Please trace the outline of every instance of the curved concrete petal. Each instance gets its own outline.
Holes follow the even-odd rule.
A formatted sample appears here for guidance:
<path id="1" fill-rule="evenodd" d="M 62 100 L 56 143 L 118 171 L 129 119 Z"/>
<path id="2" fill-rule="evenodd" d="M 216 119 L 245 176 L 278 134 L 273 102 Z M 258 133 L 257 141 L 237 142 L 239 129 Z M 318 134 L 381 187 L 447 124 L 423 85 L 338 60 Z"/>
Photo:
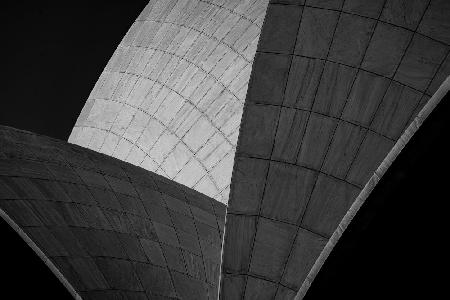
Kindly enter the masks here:
<path id="1" fill-rule="evenodd" d="M 225 208 L 223 204 L 184 186 L 130 164 L 81 147 L 28 132 L 0 126 L 0 216 L 10 224 L 44 261 L 69 290 L 76 299 L 153 299 L 157 298 L 176 299 L 216 299 Z"/>
<path id="2" fill-rule="evenodd" d="M 375 171 L 351 206 L 330 238 L 309 272 L 295 298 L 297 300 L 302 299 L 305 295 L 312 282 L 323 265 L 328 256 L 356 214 L 374 189 L 381 178 L 403 149 L 415 133 L 441 100 L 450 90 L 450 77 L 448 77 L 441 86 L 414 119 L 398 140 L 394 146 Z"/>
<path id="3" fill-rule="evenodd" d="M 164 176 L 199 191 L 224 203 L 228 201 L 229 187 L 239 127 L 252 64 L 268 0 L 253 1 L 219 0 L 212 1 L 200 0 L 152 0 L 136 20 L 114 53 L 85 104 L 69 139 L 73 143 L 110 155 Z"/>
<path id="4" fill-rule="evenodd" d="M 223 252 L 221 287 L 221 299 L 301 299 L 327 255 L 364 198 L 376 183 L 382 169 L 386 168 L 407 140 L 430 110 L 426 109 L 415 118 L 450 72 L 448 43 L 450 6 L 448 1 L 367 1 L 274 1 L 269 4 L 253 66 L 245 104 L 234 166 L 227 217 Z"/>
<path id="5" fill-rule="evenodd" d="M 435 97 L 422 109 L 450 72 L 449 39 L 449 1 L 345 0 L 330 1 L 272 0 L 265 15 L 267 1 L 207 0 L 151 1 L 127 33 L 102 74 L 80 115 L 69 141 L 115 157 L 156 172 L 223 202 L 227 203 L 230 177 L 232 182 L 222 258 L 221 298 L 301 299 L 342 232 L 383 172 L 439 99 Z M 193 289 L 200 293 L 213 294 L 189 279 L 176 279 L 180 273 L 173 261 L 172 287 L 157 287 L 191 297 Z M 51 208 L 39 210 L 17 201 L 14 205 L 25 205 L 31 221 L 56 222 Z M 103 278 L 87 269 L 88 284 L 121 286 L 121 278 Z M 39 179 L 42 174 L 28 164 L 21 169 L 7 168 L 2 172 L 30 172 Z M 119 264 L 104 261 L 97 263 L 103 274 L 115 269 Z M 173 226 L 171 230 L 162 226 L 161 235 L 170 245 Z M 85 173 L 81 177 L 89 178 L 95 186 L 107 181 Z M 62 262 L 72 268 L 84 268 L 89 263 Z M 139 282 L 131 280 L 129 289 L 140 289 Z M 120 276 L 130 276 L 131 268 L 124 267 Z M 30 152 L 15 148 L 11 153 L 25 154 Z M 80 233 L 76 238 L 84 240 L 90 235 Z M 198 218 L 207 223 L 209 219 L 200 213 Z M 41 218 L 33 218 L 38 212 L 46 215 Z M 100 246 L 111 242 L 105 237 Z M 57 174 L 66 180 L 65 172 Z M 23 211 L 15 218 L 24 218 Z"/>

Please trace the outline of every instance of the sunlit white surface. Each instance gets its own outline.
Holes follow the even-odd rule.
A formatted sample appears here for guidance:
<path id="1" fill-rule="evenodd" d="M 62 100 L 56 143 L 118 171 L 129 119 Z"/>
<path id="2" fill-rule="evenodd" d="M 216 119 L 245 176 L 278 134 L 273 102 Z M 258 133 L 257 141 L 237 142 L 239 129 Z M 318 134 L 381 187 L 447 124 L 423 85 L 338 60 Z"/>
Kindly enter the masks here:
<path id="1" fill-rule="evenodd" d="M 222 0 L 210 1 L 188 0 L 152 0 L 133 24 L 108 63 L 88 99 L 69 138 L 70 142 L 113 156 L 162 175 L 193 188 L 222 202 L 227 204 L 235 150 L 243 107 L 253 60 L 268 0 Z"/>

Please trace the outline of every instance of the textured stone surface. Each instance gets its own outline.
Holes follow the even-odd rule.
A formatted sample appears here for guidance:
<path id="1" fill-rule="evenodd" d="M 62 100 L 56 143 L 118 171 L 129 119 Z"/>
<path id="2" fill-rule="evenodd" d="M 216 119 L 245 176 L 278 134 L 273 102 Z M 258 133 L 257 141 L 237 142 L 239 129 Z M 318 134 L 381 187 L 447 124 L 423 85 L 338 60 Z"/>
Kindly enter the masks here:
<path id="1" fill-rule="evenodd" d="M 83 299 L 202 299 L 216 299 L 224 218 L 225 206 L 213 199 L 163 177 L 127 163 L 75 145 L 7 127 L 0 127 L 0 208 L 24 231 L 74 288 Z"/>
<path id="2" fill-rule="evenodd" d="M 264 20 L 267 1 L 151 1 L 120 44 L 88 99 L 71 136 L 71 141 L 154 171 L 224 202 L 230 197 L 222 258 L 221 299 L 292 299 L 310 283 L 311 268 L 315 268 L 338 225 L 366 184 L 374 185 L 373 174 L 402 133 L 449 73 L 448 1 L 271 0 Z M 205 245 L 220 245 L 221 224 L 214 230 L 217 219 L 203 202 L 190 199 L 183 206 L 179 193 L 173 194 L 172 183 L 159 179 L 156 191 L 172 195 L 168 198 L 151 196 L 157 203 L 143 203 L 144 209 L 136 202 L 136 183 L 121 179 L 121 171 L 103 162 L 101 174 L 84 159 L 77 159 L 75 174 L 53 166 L 54 177 L 69 182 L 81 177 L 96 201 L 127 214 L 128 220 L 101 218 L 102 209 L 80 210 L 81 216 L 63 213 L 47 204 L 37 205 L 24 200 L 34 187 L 18 179 L 24 189 L 18 202 L 6 202 L 22 212 L 14 217 L 26 227 L 40 228 L 31 233 L 52 249 L 55 263 L 61 266 L 76 285 L 87 286 L 92 297 L 144 297 L 147 289 L 201 299 L 201 293 L 215 289 L 214 284 L 201 286 L 214 276 L 214 268 L 201 272 L 201 252 L 205 258 Z M 46 177 L 46 171 L 24 162 L 21 171 L 34 178 Z M 81 228 L 67 233 L 51 227 L 67 220 Z M 135 240 L 127 238 L 127 228 L 148 241 L 140 252 Z M 97 231 L 108 226 L 122 235 L 117 239 Z M 154 225 L 140 222 L 145 211 Z M 264 24 L 254 62 L 253 58 L 263 20 Z M 236 154 L 231 190 L 229 186 L 235 150 Z M 82 258 L 69 262 L 61 259 L 64 255 Z M 8 197 L 18 197 L 5 184 Z M 196 234 L 204 241 L 196 244 L 191 238 Z M 15 148 L 14 153 L 28 153 L 29 149 Z M 217 259 L 217 248 L 207 252 Z M 153 277 L 155 269 L 161 271 L 160 278 Z M 2 168 L 3 172 L 13 172 L 14 168 Z M 41 150 L 40 155 L 56 159 Z M 86 274 L 85 282 L 76 276 Z M 112 194 L 117 201 L 106 201 Z M 93 227 L 87 234 L 83 226 Z M 88 260 L 101 252 L 104 256 Z M 117 248 L 119 242 L 130 246 Z M 218 202 L 210 202 L 216 211 Z M 124 280 L 123 276 L 142 280 Z"/>
<path id="3" fill-rule="evenodd" d="M 295 48 L 290 47 L 292 36 L 286 38 L 283 51 L 268 41 L 261 39 L 252 70 L 237 149 L 226 221 L 222 268 L 221 299 L 293 299 L 301 289 L 300 300 L 317 271 L 316 265 L 330 239 L 362 190 L 406 128 L 449 73 L 448 17 L 450 13 L 446 1 L 404 1 L 398 0 L 376 1 L 349 0 L 345 1 L 270 1 L 261 36 L 270 35 L 275 30 L 269 25 L 278 23 L 280 10 L 292 12 L 285 18 L 292 21 L 290 29 L 297 26 Z M 302 11 L 296 19 L 292 20 L 295 11 Z"/>
<path id="4" fill-rule="evenodd" d="M 253 60 L 268 0 L 249 1 L 221 0 L 208 1 L 204 0 L 151 0 L 119 45 L 91 93 L 68 140 L 73 143 L 107 154 L 167 177 L 201 192 L 227 204 L 234 156 L 245 96 Z M 267 31 L 263 39 L 267 40 L 266 47 L 289 51 L 293 45 L 297 28 L 291 20 L 297 19 L 301 10 L 299 6 L 293 10 L 280 7 L 278 11 L 273 11 L 273 31 Z M 284 44 L 285 38 L 291 38 L 291 45 Z"/>

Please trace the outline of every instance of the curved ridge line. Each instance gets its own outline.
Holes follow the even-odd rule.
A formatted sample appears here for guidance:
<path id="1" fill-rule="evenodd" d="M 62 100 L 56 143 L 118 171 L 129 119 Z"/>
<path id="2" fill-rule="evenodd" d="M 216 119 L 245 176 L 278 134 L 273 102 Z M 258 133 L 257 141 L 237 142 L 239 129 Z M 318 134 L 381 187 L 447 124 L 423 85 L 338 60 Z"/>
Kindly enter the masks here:
<path id="1" fill-rule="evenodd" d="M 176 132 L 167 126 L 160 120 L 158 118 L 139 107 L 137 107 L 126 102 L 121 102 L 117 100 L 112 99 L 98 98 L 93 99 L 107 102 L 109 101 L 119 103 L 125 105 L 143 113 L 148 116 L 150 120 L 154 120 L 164 127 L 164 131 L 158 137 L 158 138 L 148 151 L 152 150 L 154 146 L 165 131 L 167 131 L 171 134 L 177 137 L 186 147 L 192 154 L 193 157 L 195 157 L 196 152 L 191 149 L 184 141 L 183 139 L 185 135 L 180 137 Z M 111 128 L 107 129 L 102 128 L 94 126 L 84 125 L 76 125 L 73 127 L 84 128 L 90 128 L 99 129 L 108 133 L 112 133 L 120 138 L 124 139 L 138 148 L 148 156 L 149 156 L 146 150 L 145 150 L 137 144 L 138 141 L 142 135 L 142 131 L 136 142 L 134 142 L 125 137 L 125 133 L 121 135 L 111 130 Z M 224 141 L 228 143 L 232 148 L 232 150 L 236 148 L 227 138 L 227 136 L 219 130 L 216 132 L 224 137 Z M 215 164 L 212 168 L 214 168 L 223 158 L 219 162 Z M 204 145 L 198 150 L 199 151 L 203 149 Z M 98 149 L 93 151 L 99 151 L 102 147 Z M 113 156 L 114 151 L 110 156 Z M 159 167 L 160 165 L 155 161 Z M 148 127 L 146 126 L 143 131 Z M 208 169 L 204 166 L 205 170 Z M 86 146 L 90 146 L 90 143 Z M 211 139 L 209 137 L 208 141 Z M 167 157 L 165 155 L 164 159 Z"/>
<path id="2" fill-rule="evenodd" d="M 163 126 L 165 130 L 177 137 L 181 143 L 183 143 L 191 153 L 193 158 L 195 158 L 206 172 L 206 176 L 208 176 L 213 183 L 217 191 L 214 197 L 221 194 L 229 185 L 229 184 L 221 189 L 219 187 L 207 168 L 202 161 L 195 156 L 196 153 L 183 141 L 184 135 L 180 137 L 171 129 L 155 116 L 142 109 L 141 107 L 137 107 L 126 102 L 122 102 L 117 100 L 104 98 L 90 98 L 95 101 L 98 100 L 115 102 L 130 107 L 147 115 L 150 119 L 155 120 Z M 135 143 L 125 137 L 125 132 L 121 135 L 111 130 L 111 128 L 105 129 L 93 126 L 84 125 L 73 126 L 80 128 L 88 128 L 97 129 L 108 133 L 112 133 L 118 137 L 124 139 L 145 153 L 145 157 L 150 157 L 155 162 L 158 167 L 155 171 L 159 169 L 163 170 L 162 165 L 169 155 L 168 153 L 164 158 L 163 163 L 159 164 L 149 155 L 149 153 L 139 146 L 137 142 L 142 135 L 142 131 Z M 216 133 L 220 134 L 227 143 L 231 146 L 232 150 L 236 148 L 236 146 L 232 144 L 228 137 L 236 131 L 234 131 L 227 136 L 223 131 L 216 127 L 212 121 L 206 116 L 206 112 L 201 111 L 198 107 L 192 104 L 189 99 L 183 98 L 202 114 L 210 123 L 212 127 L 216 129 Z M 168 86 L 158 81 L 145 77 L 143 77 L 149 80 L 161 85 L 178 94 L 175 90 L 173 90 Z M 212 166 L 211 170 L 221 162 L 227 155 L 226 155 Z M 196 182 L 192 188 L 198 184 L 204 176 L 197 182 Z M 164 132 L 163 132 L 155 142 L 156 143 Z M 100 151 L 103 146 L 103 145 L 96 151 Z M 128 155 L 123 161 L 127 161 Z M 86 147 L 88 147 L 91 143 L 90 141 Z M 154 145 L 147 151 L 152 151 L 151 150 Z M 168 178 L 171 177 L 166 174 Z M 143 160 L 139 163 L 142 164 Z M 113 156 L 114 150 L 111 156 Z M 237 113 L 236 111 L 233 116 Z M 178 174 L 181 170 L 176 173 Z"/>
<path id="3" fill-rule="evenodd" d="M 2 219 L 6 221 L 12 228 L 38 256 L 53 273 L 65 287 L 68 291 L 73 297 L 74 299 L 78 300 L 82 300 L 81 297 L 70 283 L 53 263 L 37 245 L 33 241 L 19 226 L 14 220 L 12 220 L 4 210 L 0 208 L 0 215 Z"/>
<path id="4" fill-rule="evenodd" d="M 352 205 L 343 218 L 327 243 L 305 279 L 295 297 L 294 300 L 302 300 L 312 283 L 318 273 L 331 252 L 354 217 L 366 200 L 376 186 L 379 181 L 412 137 L 419 129 L 422 124 L 440 102 L 445 95 L 450 91 L 450 75 L 441 85 L 439 88 L 413 120 L 381 163 L 355 200 Z"/>
<path id="5" fill-rule="evenodd" d="M 162 165 L 167 158 L 171 154 L 167 154 L 164 158 L 163 163 L 160 164 L 153 159 L 147 152 L 143 150 L 140 146 L 126 138 L 112 131 L 105 129 L 93 126 L 81 125 L 83 126 L 74 126 L 80 128 L 88 128 L 106 132 L 114 135 L 129 142 L 131 144 L 141 150 L 145 155 L 144 159 L 141 161 L 140 165 L 135 165 L 137 166 L 146 169 L 141 165 L 147 156 L 154 161 L 157 166 L 156 170 L 150 170 L 148 171 L 155 172 L 159 169 L 163 170 Z M 192 154 L 192 159 L 195 159 L 201 166 L 204 170 L 206 174 L 202 177 L 190 188 L 193 188 L 205 176 L 208 176 L 213 183 L 218 193 L 216 195 L 220 194 L 222 190 L 218 188 L 217 184 L 212 176 L 206 167 L 193 153 L 192 149 L 179 138 L 180 143 L 184 144 L 187 148 Z M 182 169 L 186 166 L 188 162 L 187 161 L 172 179 L 165 171 L 166 175 L 165 177 L 171 180 L 175 180 L 174 179 Z M 99 150 L 93 150 L 100 153 L 119 159 L 112 154 L 107 154 L 100 152 L 100 148 Z M 223 160 L 223 157 L 220 161 L 215 164 L 212 168 L 213 168 Z M 174 135 L 178 138 L 178 136 L 166 129 L 169 132 Z M 126 159 L 122 161 L 128 162 Z M 177 146 L 173 146 L 175 147 L 171 149 L 173 149 Z M 128 157 L 129 153 L 127 156 Z"/>
<path id="6" fill-rule="evenodd" d="M 235 48 L 231 45 L 227 43 L 223 39 L 218 39 L 217 37 L 210 35 L 204 32 L 193 27 L 190 27 L 186 25 L 178 23 L 166 21 L 161 21 L 154 19 L 148 19 L 144 21 L 138 21 L 141 22 L 152 22 L 160 24 L 168 24 L 188 29 L 197 32 L 201 35 L 205 36 L 212 40 L 216 41 L 219 44 L 221 44 L 228 48 L 235 53 L 240 57 L 246 61 L 247 63 L 251 63 L 252 60 L 247 59 L 243 54 L 251 43 L 248 43 L 242 53 Z M 255 39 L 258 39 L 260 34 L 258 34 Z M 252 23 L 252 25 L 256 25 Z M 133 44 L 130 45 L 134 46 Z"/>
<path id="7" fill-rule="evenodd" d="M 146 76 L 134 74 L 134 73 L 121 72 L 117 72 L 118 74 L 122 74 L 136 76 L 146 79 L 162 86 L 173 92 L 186 101 L 182 104 L 188 103 L 195 109 L 210 123 L 213 128 L 219 132 L 228 143 L 234 148 L 237 147 L 229 140 L 228 136 L 233 135 L 234 131 L 228 135 L 227 135 L 214 123 L 212 119 L 208 116 L 206 111 L 202 111 L 193 101 L 188 98 L 186 98 L 181 94 L 173 88 L 166 84 L 159 81 Z M 169 126 L 172 123 L 173 119 L 171 119 L 168 125 L 163 124 L 161 120 L 157 119 L 155 115 L 159 109 L 159 105 L 156 111 L 151 115 L 140 107 L 136 107 L 126 102 L 122 102 L 113 98 L 107 99 L 109 98 L 93 97 L 87 100 L 102 100 L 115 102 L 123 104 L 141 111 L 146 114 L 158 120 L 165 128 L 169 129 Z M 240 101 L 236 101 L 239 106 L 243 108 L 243 104 Z M 160 104 L 160 105 L 167 100 L 167 95 Z M 114 121 L 111 126 L 110 131 L 115 122 Z M 235 112 L 232 116 L 234 115 L 239 112 Z M 223 126 L 227 123 L 225 122 L 222 126 Z M 109 73 L 114 73 L 113 71 Z M 144 97 L 143 101 L 146 99 Z M 180 111 L 178 109 L 177 113 Z"/>
<path id="8" fill-rule="evenodd" d="M 230 86 L 234 79 L 226 86 L 221 80 L 223 75 L 233 64 L 233 62 L 229 65 L 221 76 L 218 78 L 210 72 L 213 71 L 214 67 L 211 71 L 207 72 L 203 67 L 188 59 L 184 56 L 181 56 L 173 52 L 152 47 L 148 46 L 130 45 L 132 46 L 123 46 L 119 45 L 119 47 L 126 48 L 133 47 L 139 49 L 152 50 L 156 52 L 160 52 L 164 54 L 179 58 L 182 61 L 184 61 L 202 71 L 206 76 L 210 76 L 213 79 L 240 102 L 245 100 L 240 98 L 234 92 L 230 90 Z M 126 70 L 124 71 L 107 70 L 103 71 L 114 73 L 114 72 L 121 73 L 130 74 L 147 78 L 151 78 L 147 75 L 134 73 Z M 246 66 L 239 70 L 239 73 L 237 73 L 236 77 L 241 74 L 241 72 L 249 66 L 252 67 L 253 60 L 248 62 Z"/>
<path id="9" fill-rule="evenodd" d="M 199 2 L 207 3 L 207 4 L 215 6 L 228 11 L 233 14 L 238 16 L 250 22 L 256 26 L 261 29 L 261 26 L 260 26 L 254 21 L 239 13 L 235 11 L 235 8 L 239 5 L 237 5 L 232 9 L 220 5 L 210 1 L 204 0 L 199 0 Z M 256 1 L 251 5 L 252 8 Z"/>
<path id="10" fill-rule="evenodd" d="M 239 5 L 237 5 L 232 9 L 226 7 L 210 1 L 204 0 L 197 0 L 197 6 L 200 2 L 204 3 L 208 4 L 208 5 L 217 7 L 220 10 L 224 10 L 229 12 L 239 17 L 240 18 L 244 19 L 253 24 L 260 29 L 262 27 L 255 22 L 258 18 L 257 18 L 254 20 L 249 19 L 249 18 L 244 15 L 240 14 L 240 13 L 235 11 L 235 8 Z M 137 21 L 145 21 L 149 19 L 142 18 L 144 19 L 140 19 L 140 16 L 138 16 Z M 254 1 L 252 5 L 249 7 L 253 7 L 255 5 L 256 1 Z M 196 8 L 198 7 L 194 7 L 194 9 Z"/>

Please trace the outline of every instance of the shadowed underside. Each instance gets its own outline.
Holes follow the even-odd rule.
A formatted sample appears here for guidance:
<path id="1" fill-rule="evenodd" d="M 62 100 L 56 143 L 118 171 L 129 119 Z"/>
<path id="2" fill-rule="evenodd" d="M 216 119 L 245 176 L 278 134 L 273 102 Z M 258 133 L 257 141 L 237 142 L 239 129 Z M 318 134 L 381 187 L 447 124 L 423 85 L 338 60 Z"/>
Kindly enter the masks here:
<path id="1" fill-rule="evenodd" d="M 223 204 L 179 184 L 140 168 L 81 147 L 34 134 L 0 126 L 0 214 L 28 243 L 55 273 L 74 296 L 78 295 L 85 299 L 180 299 L 216 299 L 225 208 Z"/>
<path id="2" fill-rule="evenodd" d="M 301 299 L 330 250 L 363 200 L 374 186 L 380 174 L 371 177 L 407 127 L 450 72 L 449 44 L 450 28 L 450 6 L 448 1 L 346 1 L 285 1 L 273 1 L 269 4 L 252 70 L 235 159 L 226 224 L 222 266 L 221 299 Z M 334 236 L 330 239 L 356 199 L 359 199 Z"/>

